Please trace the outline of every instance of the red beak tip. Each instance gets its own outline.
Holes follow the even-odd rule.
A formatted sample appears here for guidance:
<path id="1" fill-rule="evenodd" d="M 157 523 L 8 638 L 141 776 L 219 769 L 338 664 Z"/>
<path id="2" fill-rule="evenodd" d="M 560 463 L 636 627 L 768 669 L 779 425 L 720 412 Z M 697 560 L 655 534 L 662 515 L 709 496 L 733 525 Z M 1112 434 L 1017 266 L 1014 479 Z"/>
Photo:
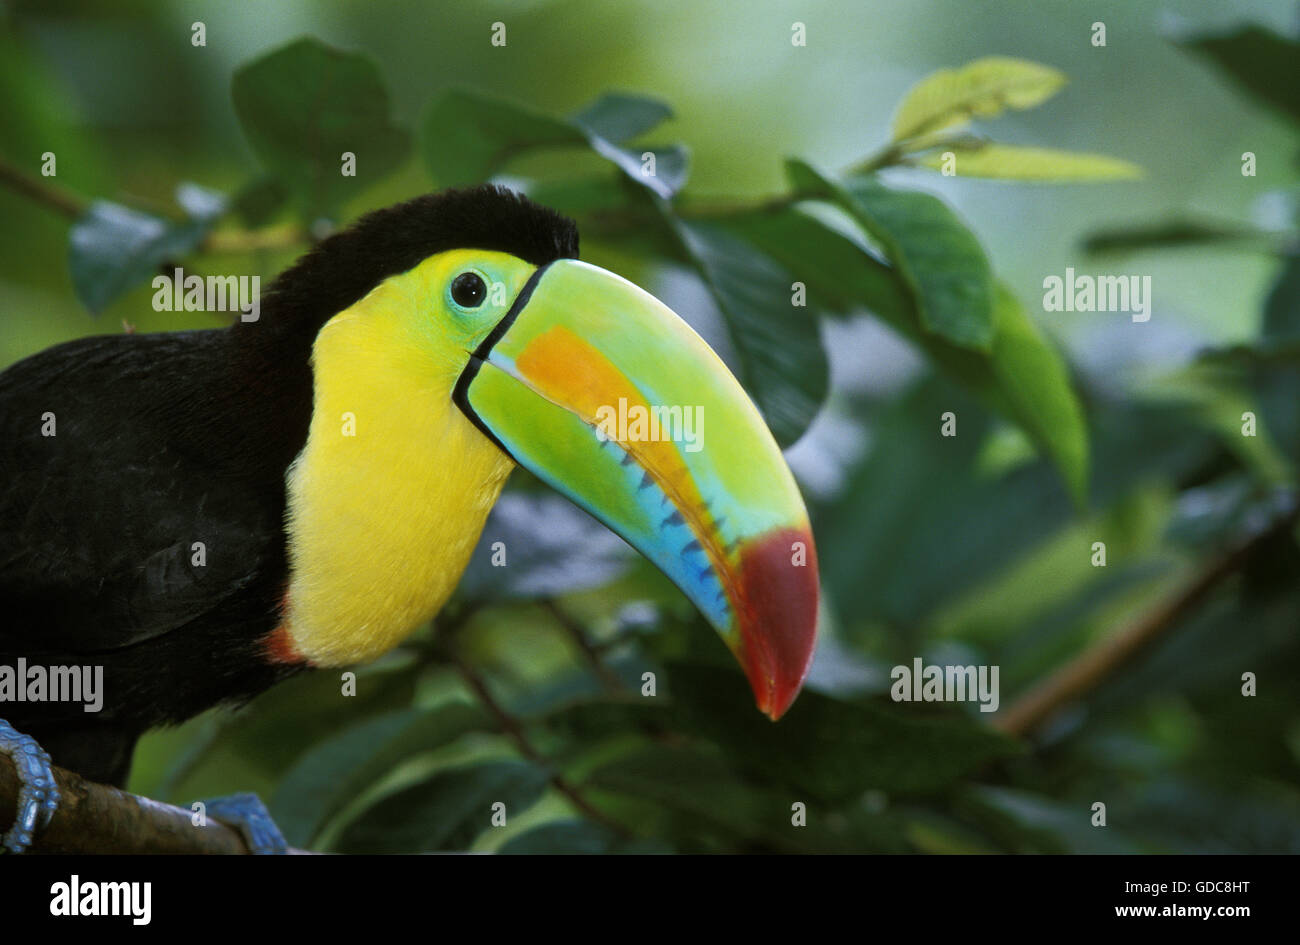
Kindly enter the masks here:
<path id="1" fill-rule="evenodd" d="M 798 681 L 790 685 L 782 686 L 774 681 L 765 686 L 755 687 L 755 697 L 757 708 L 772 721 L 776 722 L 785 715 L 797 697 L 802 688 L 802 675 Z"/>
<path id="2" fill-rule="evenodd" d="M 811 535 L 806 529 L 780 529 L 748 543 L 741 553 L 743 599 L 749 604 L 741 628 L 742 646 L 738 654 L 751 684 L 759 710 L 775 721 L 784 715 L 799 694 L 813 658 L 819 597 L 816 561 Z M 803 547 L 809 553 L 803 566 L 791 566 L 791 547 Z"/>

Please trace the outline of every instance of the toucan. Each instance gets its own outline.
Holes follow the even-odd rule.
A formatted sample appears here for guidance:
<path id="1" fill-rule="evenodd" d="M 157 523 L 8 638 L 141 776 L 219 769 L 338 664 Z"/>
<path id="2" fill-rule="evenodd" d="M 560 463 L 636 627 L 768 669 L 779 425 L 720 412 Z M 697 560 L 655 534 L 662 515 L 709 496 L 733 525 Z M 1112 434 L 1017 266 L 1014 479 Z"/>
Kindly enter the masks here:
<path id="1" fill-rule="evenodd" d="M 574 222 L 502 186 L 444 190 L 376 211 L 316 245 L 268 286 L 257 317 L 219 329 L 86 337 L 38 353 L 0 373 L 0 750 L 13 758 L 23 789 L 5 848 L 21 852 L 58 806 L 50 762 L 94 780 L 122 786 L 137 738 L 151 727 L 178 723 L 216 704 L 239 704 L 303 669 L 354 665 L 380 657 L 437 614 L 452 594 L 508 476 L 517 463 L 604 523 L 663 571 L 716 629 L 744 669 L 760 710 L 776 720 L 791 706 L 808 670 L 814 646 L 819 594 L 815 547 L 800 491 L 760 413 L 722 361 L 680 317 L 641 287 L 579 259 Z M 25 675 L 60 667 L 102 667 L 102 707 L 22 696 Z M 696 442 L 645 434 L 645 424 L 602 423 L 610 410 L 693 408 L 705 419 Z"/>

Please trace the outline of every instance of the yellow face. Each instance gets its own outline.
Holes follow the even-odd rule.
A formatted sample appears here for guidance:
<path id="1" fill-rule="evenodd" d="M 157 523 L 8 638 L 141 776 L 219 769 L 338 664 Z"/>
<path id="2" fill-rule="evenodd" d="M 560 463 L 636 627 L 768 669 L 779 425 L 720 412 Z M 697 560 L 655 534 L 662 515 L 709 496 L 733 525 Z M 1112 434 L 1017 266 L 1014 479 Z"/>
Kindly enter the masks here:
<path id="1" fill-rule="evenodd" d="M 374 659 L 433 616 L 452 592 L 513 463 L 453 403 L 453 390 L 476 348 L 502 319 L 536 267 L 500 252 L 457 250 L 433 256 L 405 274 L 389 278 L 361 300 L 326 323 L 313 346 L 315 400 L 308 442 L 287 476 L 290 574 L 285 627 L 294 651 L 317 666 L 345 665 Z M 474 282 L 467 274 L 482 280 L 481 297 Z"/>
<path id="2" fill-rule="evenodd" d="M 495 251 L 455 250 L 433 256 L 406 273 L 388 279 L 354 307 L 335 317 L 322 329 L 321 336 L 344 325 L 364 305 L 368 314 L 376 311 L 370 300 L 382 305 L 387 315 L 392 355 L 413 357 L 451 375 L 453 384 L 469 360 L 469 356 L 506 315 L 536 267 L 513 256 Z"/>

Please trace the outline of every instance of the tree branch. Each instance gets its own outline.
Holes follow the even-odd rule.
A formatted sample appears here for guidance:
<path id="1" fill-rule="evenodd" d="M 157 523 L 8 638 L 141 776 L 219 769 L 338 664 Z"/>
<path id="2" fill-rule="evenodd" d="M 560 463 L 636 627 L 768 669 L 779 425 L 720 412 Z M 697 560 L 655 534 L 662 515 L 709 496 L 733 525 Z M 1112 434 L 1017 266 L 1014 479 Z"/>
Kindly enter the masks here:
<path id="1" fill-rule="evenodd" d="M 49 825 L 37 833 L 29 852 L 56 854 L 246 854 L 250 853 L 239 831 L 210 818 L 204 828 L 192 826 L 190 811 L 89 781 L 72 772 L 54 766 L 53 771 L 60 793 L 60 804 Z M 0 754 L 0 834 L 12 825 L 16 810 L 19 782 L 11 759 Z"/>
<path id="2" fill-rule="evenodd" d="M 0 157 L 0 183 L 12 190 L 72 220 L 77 219 L 85 210 L 86 202 L 80 197 L 48 183 L 45 179 L 29 175 Z"/>
<path id="3" fill-rule="evenodd" d="M 306 229 L 295 224 L 285 224 L 257 230 L 230 230 L 210 233 L 199 246 L 200 251 L 212 253 L 242 253 L 266 250 L 284 250 L 307 246 L 311 243 L 311 237 Z"/>
<path id="4" fill-rule="evenodd" d="M 557 621 L 573 642 L 600 682 L 606 693 L 619 693 L 623 686 L 617 676 L 605 663 L 580 622 L 558 605 L 554 599 L 548 599 L 543 602 L 543 606 Z"/>
<path id="5" fill-rule="evenodd" d="M 1124 628 L 1087 649 L 1018 699 L 992 722 L 994 727 L 1008 734 L 1022 736 L 1031 733 L 1067 705 L 1078 700 L 1093 690 L 1191 612 L 1212 590 L 1243 567 L 1257 548 L 1296 523 L 1300 508 L 1292 508 L 1233 549 L 1206 564 L 1182 587 Z"/>
<path id="6" fill-rule="evenodd" d="M 258 230 L 229 230 L 208 234 L 199 246 L 197 251 L 215 253 L 241 253 L 258 251 L 291 249 L 307 245 L 311 242 L 311 236 L 304 227 L 294 224 L 285 224 Z M 89 202 L 80 196 L 51 184 L 45 179 L 28 174 L 0 157 L 0 185 L 45 207 L 74 222 L 86 212 Z M 166 215 L 165 209 L 158 207 L 149 210 L 155 215 Z M 164 267 L 168 273 L 174 264 L 169 262 Z M 138 203 L 141 198 L 132 198 L 131 203 Z"/>

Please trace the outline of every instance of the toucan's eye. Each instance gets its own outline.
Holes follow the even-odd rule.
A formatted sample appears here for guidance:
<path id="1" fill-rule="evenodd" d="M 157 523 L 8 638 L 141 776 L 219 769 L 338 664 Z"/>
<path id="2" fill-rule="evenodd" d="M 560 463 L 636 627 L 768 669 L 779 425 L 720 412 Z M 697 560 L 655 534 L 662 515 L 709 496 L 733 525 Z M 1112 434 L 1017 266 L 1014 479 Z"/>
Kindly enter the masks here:
<path id="1" fill-rule="evenodd" d="M 487 295 L 487 287 L 481 276 L 473 272 L 464 272 L 455 277 L 450 286 L 451 297 L 458 306 L 468 309 L 476 308 L 482 304 Z"/>

